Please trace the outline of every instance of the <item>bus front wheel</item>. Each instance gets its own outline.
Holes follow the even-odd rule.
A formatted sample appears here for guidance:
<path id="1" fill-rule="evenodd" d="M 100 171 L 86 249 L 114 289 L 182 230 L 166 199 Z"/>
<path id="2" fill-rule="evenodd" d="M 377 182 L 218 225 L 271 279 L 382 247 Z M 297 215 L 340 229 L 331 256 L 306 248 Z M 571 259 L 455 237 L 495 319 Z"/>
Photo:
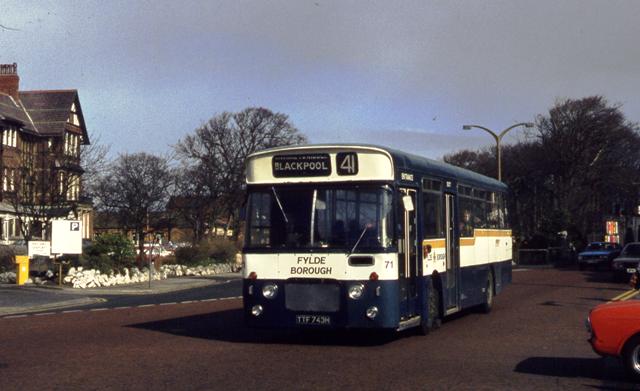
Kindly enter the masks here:
<path id="1" fill-rule="evenodd" d="M 427 335 L 431 331 L 436 329 L 440 327 L 441 323 L 440 312 L 439 310 L 440 306 L 440 296 L 439 291 L 436 290 L 432 279 L 430 279 L 428 286 L 427 311 L 428 315 L 427 319 L 422 319 L 420 326 L 420 331 L 422 335 Z"/>

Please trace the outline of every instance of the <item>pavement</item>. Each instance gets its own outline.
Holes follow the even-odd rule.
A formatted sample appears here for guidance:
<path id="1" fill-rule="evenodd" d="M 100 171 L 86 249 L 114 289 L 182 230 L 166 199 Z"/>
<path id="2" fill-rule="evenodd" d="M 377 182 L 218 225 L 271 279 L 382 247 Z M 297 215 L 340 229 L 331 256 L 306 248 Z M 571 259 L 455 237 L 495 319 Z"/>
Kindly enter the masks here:
<path id="1" fill-rule="evenodd" d="M 204 287 L 223 283 L 230 280 L 240 279 L 240 273 L 226 273 L 214 276 L 200 277 L 179 277 L 158 281 L 152 281 L 150 288 L 148 282 L 124 285 L 86 289 L 79 289 L 68 286 L 46 285 L 37 285 L 31 284 L 19 286 L 15 284 L 6 284 L 0 283 L 0 316 L 46 311 L 93 304 L 107 301 L 108 296 L 154 295 Z"/>

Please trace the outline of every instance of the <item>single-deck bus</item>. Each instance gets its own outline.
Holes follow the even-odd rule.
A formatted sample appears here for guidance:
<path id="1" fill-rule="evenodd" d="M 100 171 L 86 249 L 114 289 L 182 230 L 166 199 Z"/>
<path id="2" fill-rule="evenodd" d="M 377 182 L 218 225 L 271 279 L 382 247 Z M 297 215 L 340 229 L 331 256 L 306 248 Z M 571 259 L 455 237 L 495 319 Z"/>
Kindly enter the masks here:
<path id="1" fill-rule="evenodd" d="M 245 243 L 243 249 L 243 293 L 245 318 L 249 326 L 276 328 L 383 328 L 400 330 L 417 326 L 424 333 L 439 326 L 441 318 L 475 305 L 488 313 L 495 297 L 511 280 L 512 239 L 507 220 L 505 201 L 506 185 L 494 179 L 451 165 L 383 147 L 362 145 L 306 145 L 270 149 L 250 155 L 247 160 L 247 198 Z"/>

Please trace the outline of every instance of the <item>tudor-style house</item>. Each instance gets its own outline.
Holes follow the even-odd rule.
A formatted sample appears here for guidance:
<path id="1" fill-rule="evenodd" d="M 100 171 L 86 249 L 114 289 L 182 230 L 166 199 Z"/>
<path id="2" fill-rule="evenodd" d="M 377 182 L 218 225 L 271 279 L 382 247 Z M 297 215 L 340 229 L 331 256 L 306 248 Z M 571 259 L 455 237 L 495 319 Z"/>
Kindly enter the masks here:
<path id="1" fill-rule="evenodd" d="M 25 237 L 36 240 L 48 238 L 47 225 L 53 219 L 77 219 L 83 222 L 83 238 L 91 239 L 93 232 L 93 210 L 90 201 L 83 198 L 81 177 L 83 173 L 80 163 L 80 152 L 82 145 L 88 145 L 89 141 L 77 90 L 20 91 L 17 64 L 0 64 L 0 133 L 1 137 L 0 152 L 0 243 L 12 243 Z"/>

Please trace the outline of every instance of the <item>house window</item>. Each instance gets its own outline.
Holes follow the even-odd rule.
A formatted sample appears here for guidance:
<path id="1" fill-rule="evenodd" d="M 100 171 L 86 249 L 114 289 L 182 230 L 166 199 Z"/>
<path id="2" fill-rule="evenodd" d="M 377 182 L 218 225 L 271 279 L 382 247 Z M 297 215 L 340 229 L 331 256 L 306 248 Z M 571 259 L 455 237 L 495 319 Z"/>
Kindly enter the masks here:
<path id="1" fill-rule="evenodd" d="M 2 141 L 3 145 L 12 147 L 16 147 L 17 145 L 17 128 L 13 126 L 6 128 L 2 133 Z"/>
<path id="2" fill-rule="evenodd" d="M 69 175 L 69 182 L 67 185 L 67 200 L 72 201 L 76 201 L 79 199 L 80 187 L 80 179 L 78 175 Z"/>
<path id="3" fill-rule="evenodd" d="M 11 192 L 15 191 L 15 174 L 16 170 L 11 168 L 4 168 L 3 171 L 3 191 L 7 192 L 7 191 Z"/>
<path id="4" fill-rule="evenodd" d="M 80 124 L 77 109 L 75 103 L 73 103 L 71 107 L 70 114 L 68 121 L 69 123 L 74 125 L 76 126 L 80 126 Z"/>
<path id="5" fill-rule="evenodd" d="M 65 185 L 65 175 L 63 172 L 59 172 L 58 175 L 58 184 L 59 190 L 58 192 L 60 196 L 64 195 L 66 186 Z"/>
<path id="6" fill-rule="evenodd" d="M 73 134 L 74 133 L 65 132 L 64 139 L 64 152 L 66 155 L 78 157 L 79 155 L 79 151 L 80 139 L 79 135 Z"/>

